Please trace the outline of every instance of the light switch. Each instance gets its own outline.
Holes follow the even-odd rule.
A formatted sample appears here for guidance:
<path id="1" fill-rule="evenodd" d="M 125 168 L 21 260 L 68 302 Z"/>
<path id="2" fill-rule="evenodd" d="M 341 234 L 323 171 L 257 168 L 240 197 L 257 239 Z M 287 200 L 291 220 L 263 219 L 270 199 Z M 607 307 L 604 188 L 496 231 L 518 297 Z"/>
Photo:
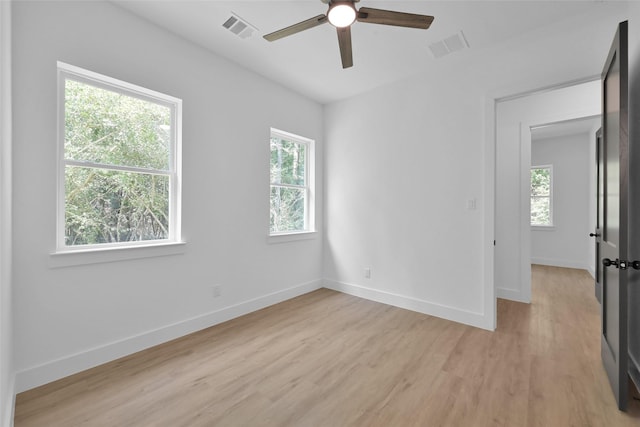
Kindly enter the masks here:
<path id="1" fill-rule="evenodd" d="M 475 210 L 476 208 L 476 199 L 474 198 L 472 199 L 468 199 L 467 202 L 467 209 L 470 210 Z"/>

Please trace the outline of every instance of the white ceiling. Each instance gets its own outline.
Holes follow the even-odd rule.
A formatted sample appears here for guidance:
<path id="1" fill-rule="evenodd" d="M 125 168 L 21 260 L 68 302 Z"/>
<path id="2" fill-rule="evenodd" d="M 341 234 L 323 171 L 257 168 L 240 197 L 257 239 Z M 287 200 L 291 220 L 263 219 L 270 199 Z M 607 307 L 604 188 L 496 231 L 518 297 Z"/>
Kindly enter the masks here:
<path id="1" fill-rule="evenodd" d="M 327 6 L 319 0 L 297 0 L 293 1 L 251 0 L 229 1 L 207 0 L 194 1 L 162 0 L 112 0 L 118 5 L 201 46 L 319 102 L 327 103 L 352 96 L 385 84 L 417 74 L 450 59 L 454 55 L 465 55 L 498 45 L 521 35 L 602 7 L 604 1 L 528 1 L 522 0 L 500 1 L 389 1 L 361 0 L 356 6 L 432 15 L 436 17 L 430 29 L 423 30 L 359 23 L 353 24 L 352 35 L 354 67 L 342 70 L 335 29 L 328 23 L 274 42 L 263 40 L 263 35 L 326 12 Z M 428 46 L 462 30 L 471 48 L 440 59 L 433 59 Z M 221 26 L 233 12 L 259 29 L 251 38 L 241 39 Z"/>

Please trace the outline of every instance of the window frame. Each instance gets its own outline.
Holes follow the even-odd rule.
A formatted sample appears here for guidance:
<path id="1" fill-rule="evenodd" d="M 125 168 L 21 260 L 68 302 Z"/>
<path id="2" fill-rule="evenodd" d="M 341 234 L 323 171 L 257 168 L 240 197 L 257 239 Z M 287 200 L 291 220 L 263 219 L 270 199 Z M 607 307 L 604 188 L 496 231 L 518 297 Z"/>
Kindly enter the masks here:
<path id="1" fill-rule="evenodd" d="M 275 137 L 305 146 L 305 186 L 287 184 L 273 183 L 271 179 L 270 169 L 271 165 L 271 149 L 269 149 L 269 207 L 271 203 L 271 193 L 274 186 L 282 188 L 296 188 L 305 190 L 304 217 L 304 229 L 272 232 L 269 218 L 268 233 L 268 238 L 278 238 L 278 241 L 282 241 L 297 240 L 301 238 L 307 238 L 316 233 L 315 214 L 315 141 L 312 139 L 274 128 L 270 128 L 270 140 Z"/>
<path id="2" fill-rule="evenodd" d="M 530 213 L 530 225 L 533 229 L 548 230 L 553 230 L 555 227 L 553 203 L 553 193 L 554 181 L 553 164 L 546 164 L 542 165 L 531 165 L 530 170 L 529 186 L 531 186 L 531 172 L 535 169 L 549 169 L 549 196 L 533 196 L 531 193 L 529 199 Z M 531 202 L 534 197 L 539 198 L 549 198 L 549 224 L 535 224 L 531 223 Z"/>
<path id="3" fill-rule="evenodd" d="M 57 114 L 58 133 L 57 138 L 56 237 L 55 254 L 76 253 L 100 251 L 111 251 L 119 249 L 145 248 L 178 244 L 183 244 L 181 233 L 181 192 L 182 170 L 182 100 L 178 98 L 62 62 L 57 61 L 57 83 L 58 87 Z M 102 165 L 92 162 L 65 159 L 65 80 L 71 80 L 164 106 L 169 108 L 171 113 L 171 126 L 168 171 L 164 171 L 119 165 Z M 138 173 L 155 173 L 169 177 L 169 232 L 166 239 L 103 243 L 69 246 L 65 243 L 65 202 L 66 198 L 65 173 L 67 165 L 96 168 L 102 170 L 111 170 Z"/>

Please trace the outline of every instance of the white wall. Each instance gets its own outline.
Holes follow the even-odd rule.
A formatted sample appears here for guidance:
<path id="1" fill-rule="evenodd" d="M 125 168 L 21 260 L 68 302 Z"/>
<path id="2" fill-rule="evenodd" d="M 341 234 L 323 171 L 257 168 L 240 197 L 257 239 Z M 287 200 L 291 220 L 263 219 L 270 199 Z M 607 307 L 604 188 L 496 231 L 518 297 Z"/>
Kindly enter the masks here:
<path id="1" fill-rule="evenodd" d="M 323 134 L 321 106 L 160 29 L 106 2 L 17 2 L 13 8 L 14 159 L 13 168 L 15 333 L 17 386 L 20 391 L 299 294 L 321 287 L 322 237 L 312 239 L 278 244 L 267 243 L 269 220 L 269 134 L 271 126 L 316 139 L 318 229 L 322 230 L 322 170 Z M 55 249 L 56 175 L 56 64 L 58 60 L 183 99 L 183 234 L 187 243 L 182 254 L 144 259 L 56 268 L 50 253 Z M 222 284 L 222 297 L 213 299 L 212 284 Z"/>
<path id="2" fill-rule="evenodd" d="M 593 66 L 592 55 L 605 59 L 610 35 L 620 18 L 625 16 L 625 5 L 609 4 L 607 13 L 579 17 L 488 50 L 470 50 L 459 56 L 454 55 L 434 65 L 433 69 L 414 77 L 326 107 L 325 186 L 326 194 L 325 274 L 328 286 L 350 293 L 489 329 L 495 328 L 495 308 L 493 266 L 493 187 L 493 98 L 598 75 L 600 65 Z M 515 131 L 514 158 L 496 160 L 516 169 L 497 176 L 499 189 L 515 184 L 514 191 L 519 191 L 519 122 L 510 123 L 513 129 L 498 128 L 498 132 Z M 495 234 L 504 250 L 517 255 L 521 240 Z M 520 278 L 516 273 L 512 285 L 503 275 L 494 279 L 504 288 L 517 285 Z M 520 207 L 519 197 L 514 205 L 510 202 L 499 208 L 517 211 Z M 468 200 L 476 200 L 476 210 L 468 210 Z M 371 268 L 371 279 L 364 278 L 363 268 Z M 506 218 L 498 212 L 496 225 Z"/>
<path id="3" fill-rule="evenodd" d="M 553 227 L 531 227 L 531 263 L 571 268 L 588 269 L 591 260 L 588 256 L 590 247 L 594 245 L 594 241 L 587 235 L 594 230 L 590 225 L 590 200 L 595 198 L 595 193 L 590 193 L 590 184 L 592 180 L 590 173 L 590 142 L 591 136 L 586 133 L 532 140 L 531 151 L 531 165 L 553 165 Z"/>
<path id="4" fill-rule="evenodd" d="M 497 107 L 496 170 L 496 259 L 495 280 L 498 297 L 529 302 L 531 297 L 530 276 L 531 248 L 529 194 L 529 170 L 531 163 L 531 134 L 530 127 L 562 121 L 594 116 L 600 114 L 600 82 L 596 81 L 550 91 L 543 92 L 498 103 Z"/>
<path id="5" fill-rule="evenodd" d="M 7 427 L 13 425 L 14 379 L 13 356 L 13 325 L 11 251 L 11 176 L 12 172 L 11 161 L 11 99 L 11 2 L 0 2 L 0 425 Z"/>
<path id="6" fill-rule="evenodd" d="M 327 224 L 325 262 L 325 273 L 332 288 L 466 323 L 491 327 L 484 323 L 484 294 L 482 286 L 483 256 L 483 203 L 484 113 L 482 96 L 471 87 L 440 84 L 418 84 L 407 81 L 326 108 L 326 150 Z M 476 210 L 467 209 L 467 200 L 476 200 Z M 371 268 L 371 279 L 364 278 L 363 268 Z M 461 117 L 465 117 L 463 126 L 458 124 Z"/>

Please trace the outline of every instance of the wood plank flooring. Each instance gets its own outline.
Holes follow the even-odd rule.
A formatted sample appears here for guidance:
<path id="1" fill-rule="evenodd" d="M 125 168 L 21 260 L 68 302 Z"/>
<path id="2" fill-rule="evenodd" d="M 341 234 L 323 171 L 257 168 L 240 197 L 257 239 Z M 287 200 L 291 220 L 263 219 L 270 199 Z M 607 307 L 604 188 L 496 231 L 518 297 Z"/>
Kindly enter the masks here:
<path id="1" fill-rule="evenodd" d="M 593 279 L 585 271 L 533 266 L 533 301 L 531 305 L 498 300 L 498 331 L 490 332 L 323 289 L 18 395 L 15 418 L 15 427 L 42 426 L 332 426 L 640 426 L 640 401 L 633 400 L 629 413 L 619 413 L 600 361 L 599 306 L 593 295 Z"/>

